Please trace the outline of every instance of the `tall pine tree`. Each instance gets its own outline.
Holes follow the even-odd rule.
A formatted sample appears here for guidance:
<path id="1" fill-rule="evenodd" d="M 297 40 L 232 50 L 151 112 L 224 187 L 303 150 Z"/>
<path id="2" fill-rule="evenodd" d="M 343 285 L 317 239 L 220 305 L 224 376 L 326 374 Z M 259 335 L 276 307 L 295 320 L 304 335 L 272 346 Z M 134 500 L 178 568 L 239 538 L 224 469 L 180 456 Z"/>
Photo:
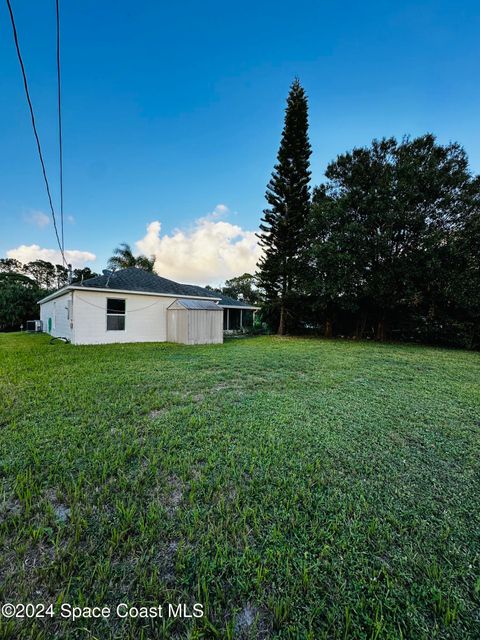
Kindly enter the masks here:
<path id="1" fill-rule="evenodd" d="M 289 320 L 294 316 L 294 302 L 296 295 L 296 289 L 301 278 L 303 249 L 306 243 L 306 230 L 310 205 L 309 172 L 311 149 L 308 136 L 308 104 L 306 95 L 298 79 L 295 79 L 290 89 L 285 116 L 285 122 L 276 164 L 266 191 L 266 199 L 270 208 L 264 210 L 264 216 L 260 225 L 261 233 L 257 235 L 264 250 L 263 256 L 258 263 L 259 271 L 257 275 L 260 287 L 265 290 L 267 301 L 278 317 L 278 335 L 285 335 Z"/>

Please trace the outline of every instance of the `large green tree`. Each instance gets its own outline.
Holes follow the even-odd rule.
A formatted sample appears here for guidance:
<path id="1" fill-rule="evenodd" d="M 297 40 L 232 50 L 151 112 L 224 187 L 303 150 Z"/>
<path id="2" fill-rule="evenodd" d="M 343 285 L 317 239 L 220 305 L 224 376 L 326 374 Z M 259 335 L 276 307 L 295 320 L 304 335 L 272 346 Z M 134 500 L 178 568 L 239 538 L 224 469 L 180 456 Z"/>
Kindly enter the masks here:
<path id="1" fill-rule="evenodd" d="M 327 334 L 336 317 L 344 319 L 347 311 L 355 319 L 357 336 L 372 327 L 377 338 L 384 339 L 391 328 L 398 336 L 406 328 L 419 334 L 435 326 L 444 326 L 446 318 L 459 303 L 448 292 L 453 281 L 465 271 L 461 258 L 470 265 L 473 247 L 468 244 L 474 237 L 472 218 L 478 210 L 478 181 L 470 173 L 465 152 L 458 144 L 439 145 L 431 133 L 412 140 L 407 138 L 399 142 L 394 139 L 374 140 L 370 147 L 358 149 L 340 156 L 328 166 L 326 173 L 328 182 L 314 192 L 311 225 L 310 271 L 305 286 L 323 316 Z"/>
<path id="2" fill-rule="evenodd" d="M 35 281 L 25 275 L 13 272 L 2 272 L 0 275 L 0 331 L 20 329 L 21 325 L 25 326 L 27 320 L 37 319 L 39 316 L 38 300 L 46 294 L 40 289 Z"/>
<path id="3" fill-rule="evenodd" d="M 78 268 L 73 270 L 73 282 L 76 283 L 82 282 L 85 280 L 98 276 L 100 274 L 93 272 L 88 266 L 83 268 Z"/>
<path id="4" fill-rule="evenodd" d="M 253 305 L 260 303 L 261 299 L 260 293 L 256 285 L 256 277 L 248 273 L 244 273 L 243 275 L 226 280 L 225 284 L 222 288 L 222 294 L 238 299 L 242 297 L 245 301 Z"/>
<path id="5" fill-rule="evenodd" d="M 58 284 L 57 274 L 55 265 L 47 261 L 41 260 L 36 260 L 31 262 L 30 262 L 23 267 L 24 272 L 35 280 L 38 286 L 47 290 L 57 288 Z"/>
<path id="6" fill-rule="evenodd" d="M 471 193 L 470 206 L 464 213 L 464 222 L 458 232 L 451 234 L 450 240 L 442 246 L 442 254 L 444 258 L 443 280 L 445 293 L 441 305 L 437 305 L 436 311 L 440 323 L 453 320 L 450 331 L 457 334 L 454 342 L 472 348 L 480 348 L 480 175 L 469 185 Z"/>
<path id="7" fill-rule="evenodd" d="M 276 164 L 266 191 L 266 199 L 269 206 L 264 212 L 258 236 L 263 250 L 263 255 L 258 264 L 258 284 L 265 292 L 267 303 L 278 315 L 278 334 L 283 335 L 294 318 L 295 302 L 304 267 L 303 262 L 304 249 L 307 242 L 306 232 L 310 205 L 310 193 L 309 189 L 311 148 L 308 135 L 308 104 L 306 94 L 297 78 L 291 86 L 287 102 L 284 126 Z"/>
<path id="8" fill-rule="evenodd" d="M 0 272 L 15 272 L 20 273 L 23 269 L 22 263 L 15 259 L 11 258 L 0 258 Z"/>
<path id="9" fill-rule="evenodd" d="M 47 261 L 41 260 L 36 260 L 23 265 L 18 262 L 13 270 L 17 272 L 22 272 L 35 280 L 38 286 L 43 289 L 50 290 L 60 288 L 68 284 L 68 269 L 64 266 L 59 264 L 55 265 Z"/>
<path id="10" fill-rule="evenodd" d="M 125 243 L 121 243 L 118 247 L 114 249 L 113 255 L 109 260 L 107 265 L 111 268 L 117 268 L 122 269 L 132 267 L 136 267 L 148 271 L 153 272 L 154 269 L 155 259 L 154 255 L 150 258 L 144 255 L 135 256 L 129 244 Z"/>

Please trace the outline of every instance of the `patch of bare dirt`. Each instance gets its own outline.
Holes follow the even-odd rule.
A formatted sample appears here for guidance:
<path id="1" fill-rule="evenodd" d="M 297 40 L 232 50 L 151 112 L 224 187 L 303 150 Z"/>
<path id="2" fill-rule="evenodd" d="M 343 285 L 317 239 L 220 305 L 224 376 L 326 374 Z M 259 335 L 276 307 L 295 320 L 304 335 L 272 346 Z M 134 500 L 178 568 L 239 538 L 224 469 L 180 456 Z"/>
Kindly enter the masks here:
<path id="1" fill-rule="evenodd" d="M 0 524 L 10 518 L 20 514 L 22 509 L 20 501 L 16 498 L 13 497 L 9 498 L 5 498 L 0 504 Z"/>
<path id="2" fill-rule="evenodd" d="M 167 498 L 167 505 L 166 507 L 168 514 L 173 515 L 180 505 L 182 501 L 183 497 L 183 489 L 184 489 L 182 481 L 176 476 L 172 475 L 168 480 L 170 492 Z"/>
<path id="3" fill-rule="evenodd" d="M 235 625 L 235 638 L 238 640 L 248 640 L 254 638 L 257 640 L 264 640 L 269 637 L 267 626 L 260 610 L 250 603 L 247 603 L 237 615 Z"/>
<path id="4" fill-rule="evenodd" d="M 228 389 L 235 388 L 236 385 L 228 382 L 221 382 L 211 388 L 210 391 L 212 393 L 220 392 Z"/>
<path id="5" fill-rule="evenodd" d="M 165 545 L 165 544 L 160 547 L 156 564 L 159 570 L 160 577 L 168 584 L 173 584 L 175 580 L 175 570 L 176 556 L 179 545 L 178 541 L 174 540 Z"/>
<path id="6" fill-rule="evenodd" d="M 24 558 L 24 566 L 27 573 L 35 570 L 53 561 L 55 554 L 54 548 L 51 545 L 39 544 L 31 548 L 26 554 Z"/>
<path id="7" fill-rule="evenodd" d="M 50 503 L 53 509 L 54 514 L 56 518 L 59 522 L 63 523 L 69 520 L 71 513 L 71 509 L 67 505 L 57 498 L 57 493 L 53 490 L 48 490 L 46 493 L 46 498 Z"/>
<path id="8" fill-rule="evenodd" d="M 148 417 L 153 420 L 160 417 L 166 413 L 168 409 L 164 408 L 160 408 L 162 409 L 156 409 L 149 412 Z"/>

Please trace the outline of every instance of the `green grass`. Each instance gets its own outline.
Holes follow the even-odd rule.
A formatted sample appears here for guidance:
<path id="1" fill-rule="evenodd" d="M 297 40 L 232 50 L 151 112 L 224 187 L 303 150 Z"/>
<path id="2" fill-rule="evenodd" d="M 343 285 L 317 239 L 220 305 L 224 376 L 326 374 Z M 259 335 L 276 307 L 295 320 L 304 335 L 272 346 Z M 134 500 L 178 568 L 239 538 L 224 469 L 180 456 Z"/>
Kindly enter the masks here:
<path id="1" fill-rule="evenodd" d="M 266 337 L 227 341 L 224 345 L 191 347 L 165 344 L 94 346 L 49 345 L 47 336 L 0 334 L 0 558 L 0 601 L 83 605 L 111 604 L 203 603 L 207 615 L 195 620 L 62 620 L 57 616 L 40 620 L 0 621 L 0 638 L 79 638 L 117 639 L 185 638 L 418 639 L 480 637 L 480 391 L 480 356 L 474 353 L 399 345 Z"/>

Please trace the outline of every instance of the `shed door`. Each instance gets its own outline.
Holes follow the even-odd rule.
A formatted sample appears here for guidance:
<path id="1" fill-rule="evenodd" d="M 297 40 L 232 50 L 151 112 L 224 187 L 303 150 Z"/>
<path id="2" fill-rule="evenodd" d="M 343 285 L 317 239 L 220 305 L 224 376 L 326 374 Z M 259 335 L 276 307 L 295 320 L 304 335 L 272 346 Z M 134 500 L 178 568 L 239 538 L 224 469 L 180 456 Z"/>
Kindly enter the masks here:
<path id="1" fill-rule="evenodd" d="M 177 342 L 177 335 L 178 315 L 178 311 L 174 309 L 169 309 L 167 313 L 167 340 L 170 342 Z"/>
<path id="2" fill-rule="evenodd" d="M 189 312 L 189 344 L 205 344 L 218 343 L 223 341 L 222 321 L 223 315 L 222 311 L 202 310 L 193 310 Z"/>

